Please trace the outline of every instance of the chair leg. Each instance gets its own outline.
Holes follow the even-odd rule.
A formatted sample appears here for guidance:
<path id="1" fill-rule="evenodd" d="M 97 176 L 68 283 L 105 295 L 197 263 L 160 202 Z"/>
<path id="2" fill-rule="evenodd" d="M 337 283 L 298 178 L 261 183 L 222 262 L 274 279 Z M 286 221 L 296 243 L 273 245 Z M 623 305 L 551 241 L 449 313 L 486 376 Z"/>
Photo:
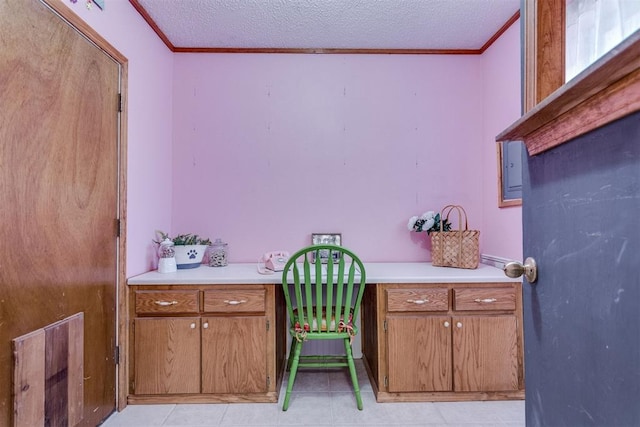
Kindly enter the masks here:
<path id="1" fill-rule="evenodd" d="M 357 404 L 357 408 L 362 411 L 363 405 L 360 390 L 354 361 L 352 351 L 350 340 L 348 337 L 344 342 L 348 366 Z"/>
<path id="2" fill-rule="evenodd" d="M 295 337 L 292 337 L 291 346 L 289 353 L 289 358 L 288 358 L 286 370 L 289 371 L 291 370 L 292 360 L 293 362 L 293 356 L 297 347 L 299 343 Z"/>
<path id="3" fill-rule="evenodd" d="M 293 354 L 293 360 L 290 367 L 290 372 L 284 399 L 283 404 L 283 411 L 286 411 L 288 409 L 291 392 L 293 387 L 298 368 L 302 346 L 302 343 L 295 343 L 297 344 L 292 346 Z M 290 354 L 290 359 L 292 357 Z M 295 340 L 295 337 L 292 338 Z"/>

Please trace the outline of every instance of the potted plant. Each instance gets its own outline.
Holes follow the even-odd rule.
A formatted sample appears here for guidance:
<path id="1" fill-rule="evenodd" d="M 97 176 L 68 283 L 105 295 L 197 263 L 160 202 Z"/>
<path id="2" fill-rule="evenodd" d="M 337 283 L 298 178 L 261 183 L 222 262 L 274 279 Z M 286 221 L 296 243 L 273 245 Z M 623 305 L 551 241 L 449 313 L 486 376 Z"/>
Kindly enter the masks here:
<path id="1" fill-rule="evenodd" d="M 203 238 L 195 234 L 180 234 L 170 238 L 169 234 L 157 230 L 158 240 L 154 241 L 155 243 L 159 244 L 165 240 L 168 239 L 172 241 L 174 246 L 177 269 L 187 269 L 199 267 L 202 262 L 205 252 L 211 243 L 210 238 Z"/>

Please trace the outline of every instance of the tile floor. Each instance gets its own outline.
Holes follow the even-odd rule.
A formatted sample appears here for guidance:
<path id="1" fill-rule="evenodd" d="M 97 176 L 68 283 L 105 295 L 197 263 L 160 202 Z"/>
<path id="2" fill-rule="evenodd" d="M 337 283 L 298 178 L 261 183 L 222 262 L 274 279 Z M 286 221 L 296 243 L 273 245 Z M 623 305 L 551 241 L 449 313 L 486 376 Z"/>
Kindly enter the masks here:
<path id="1" fill-rule="evenodd" d="M 346 369 L 328 370 L 300 370 L 292 394 L 288 411 L 281 411 L 286 383 L 286 376 L 282 386 L 279 403 L 215 404 L 129 405 L 124 411 L 114 414 L 105 421 L 102 427 L 133 427 L 172 426 L 176 427 L 231 426 L 256 427 L 261 426 L 363 426 L 494 427 L 525 427 L 524 401 L 460 402 L 384 403 L 376 402 L 363 365 L 358 359 L 357 366 L 364 407 L 363 411 L 357 410 Z"/>

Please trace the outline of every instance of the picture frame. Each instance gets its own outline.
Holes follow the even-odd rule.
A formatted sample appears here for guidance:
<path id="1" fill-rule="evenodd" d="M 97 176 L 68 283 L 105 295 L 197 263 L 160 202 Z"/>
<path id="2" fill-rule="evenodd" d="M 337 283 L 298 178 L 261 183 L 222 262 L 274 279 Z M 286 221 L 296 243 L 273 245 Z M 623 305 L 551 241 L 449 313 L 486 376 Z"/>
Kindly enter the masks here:
<path id="1" fill-rule="evenodd" d="M 342 238 L 341 233 L 312 233 L 311 237 L 311 241 L 312 245 L 329 244 L 341 246 L 342 244 Z M 327 263 L 329 255 L 329 250 L 320 250 L 320 259 L 322 263 Z M 340 255 L 341 254 L 333 253 L 334 261 L 338 260 Z M 311 261 L 315 263 L 315 252 Z"/>
<path id="2" fill-rule="evenodd" d="M 515 141 L 506 141 L 504 142 L 497 142 L 497 160 L 498 182 L 498 207 L 502 208 L 522 205 L 522 153 L 523 147 L 522 143 Z"/>

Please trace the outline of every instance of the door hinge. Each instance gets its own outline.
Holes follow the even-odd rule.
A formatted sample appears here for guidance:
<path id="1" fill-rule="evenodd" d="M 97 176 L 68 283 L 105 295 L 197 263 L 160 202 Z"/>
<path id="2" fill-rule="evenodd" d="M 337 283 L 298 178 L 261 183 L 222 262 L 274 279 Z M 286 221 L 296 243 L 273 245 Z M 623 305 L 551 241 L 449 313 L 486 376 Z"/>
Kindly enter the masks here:
<path id="1" fill-rule="evenodd" d="M 122 95 L 120 92 L 118 95 L 117 108 L 118 113 L 123 111 L 122 99 Z"/>
<path id="2" fill-rule="evenodd" d="M 120 219 L 116 219 L 115 221 L 116 229 L 116 237 L 121 237 L 121 221 Z"/>
<path id="3" fill-rule="evenodd" d="M 270 321 L 268 320 L 266 320 L 266 330 L 269 331 L 270 329 Z"/>
<path id="4" fill-rule="evenodd" d="M 119 346 L 116 346 L 115 349 L 114 353 L 115 365 L 119 365 L 120 361 L 120 350 Z"/>
<path id="5" fill-rule="evenodd" d="M 268 390 L 269 389 L 271 381 L 270 378 L 270 376 L 267 376 L 266 381 L 266 385 Z"/>

